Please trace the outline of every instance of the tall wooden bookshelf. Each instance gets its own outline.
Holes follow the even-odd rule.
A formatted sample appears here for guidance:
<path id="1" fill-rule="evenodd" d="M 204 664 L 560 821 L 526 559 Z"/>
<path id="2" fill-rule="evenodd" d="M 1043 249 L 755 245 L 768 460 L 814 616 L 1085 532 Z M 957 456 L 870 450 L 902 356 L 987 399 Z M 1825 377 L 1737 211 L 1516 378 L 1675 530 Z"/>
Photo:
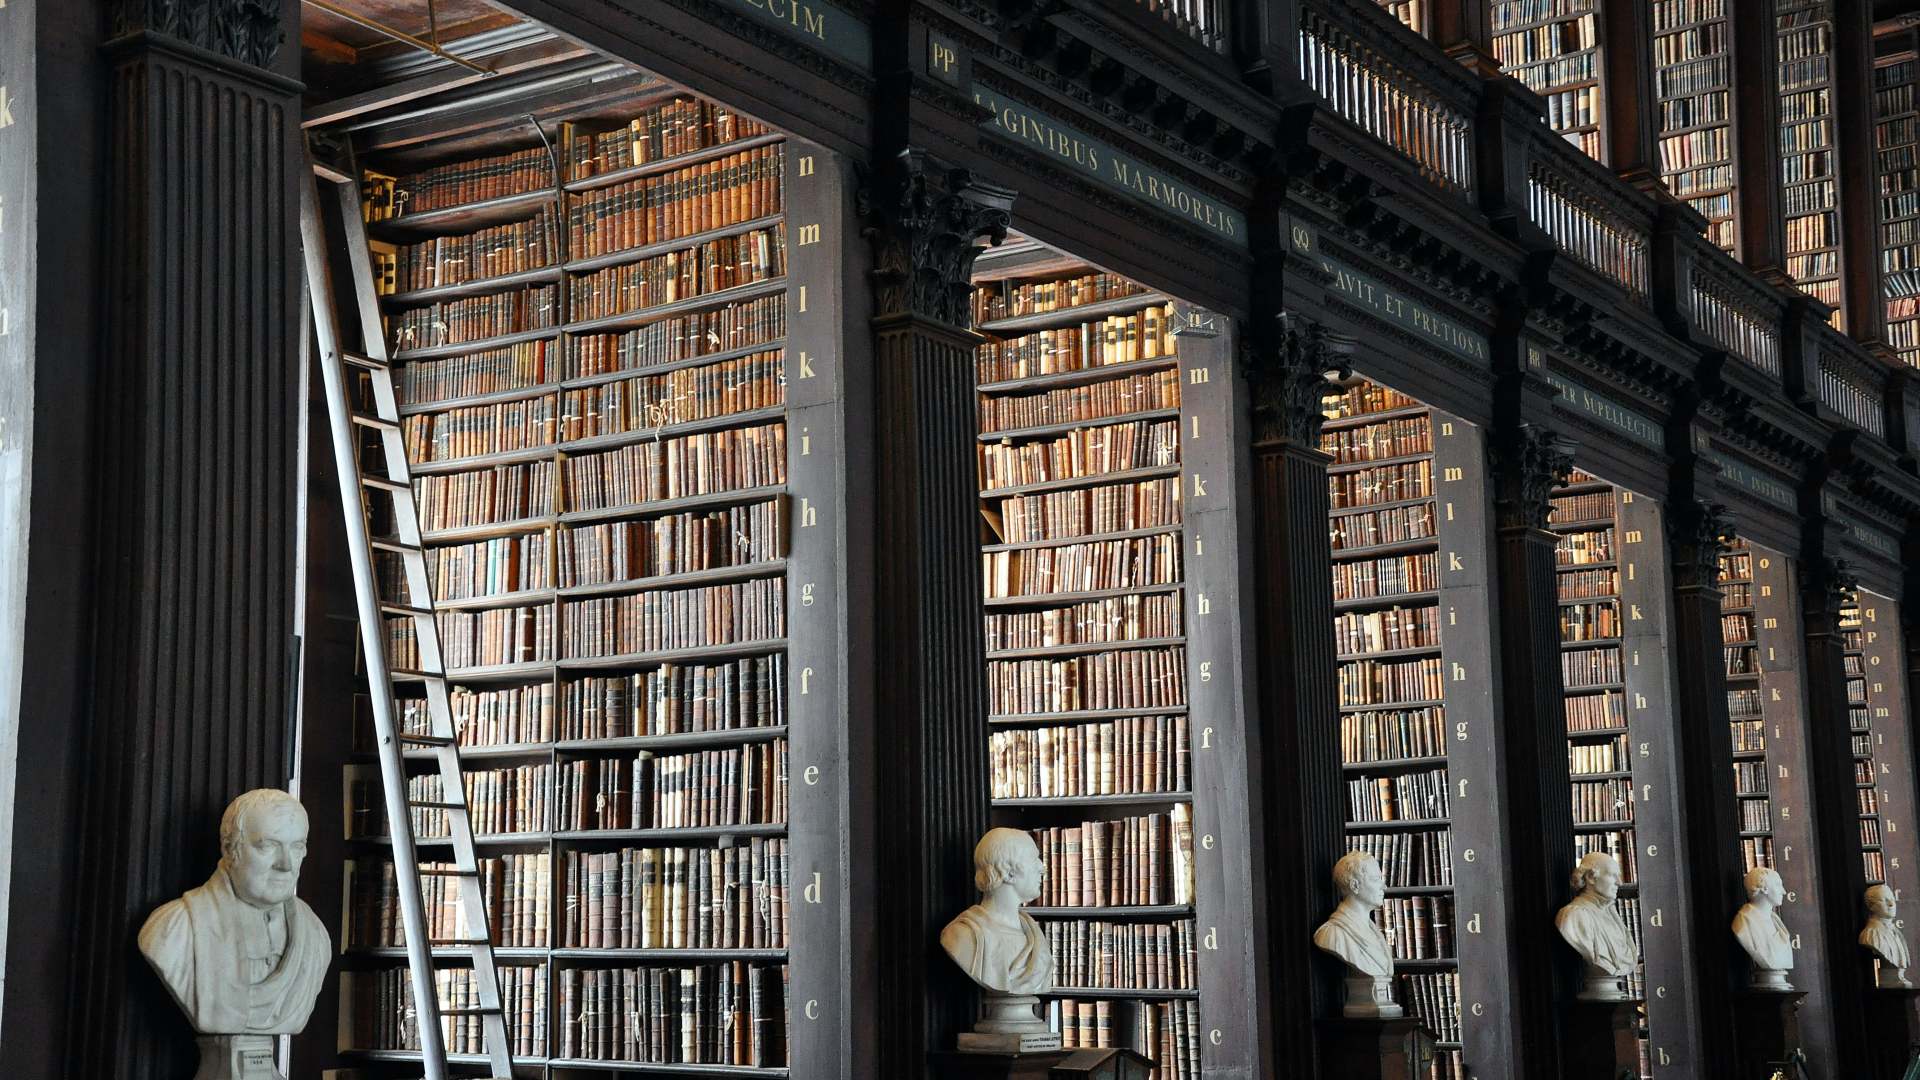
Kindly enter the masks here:
<path id="1" fill-rule="evenodd" d="M 1880 281 L 1885 308 L 1886 340 L 1909 364 L 1920 365 L 1920 163 L 1915 160 L 1920 151 L 1920 112 L 1916 112 L 1915 93 L 1916 60 L 1912 51 L 1877 61 L 1874 73 L 1874 132 L 1876 148 L 1880 223 Z"/>
<path id="2" fill-rule="evenodd" d="M 1865 651 L 1865 629 L 1862 623 L 1860 598 L 1857 594 L 1839 609 L 1843 642 L 1848 712 L 1848 737 L 1854 765 L 1861 865 L 1864 882 L 1868 886 L 1887 883 L 1887 857 L 1884 850 L 1876 749 L 1873 697 L 1870 693 Z"/>
<path id="3" fill-rule="evenodd" d="M 1430 32 L 1428 0 L 1375 0 L 1379 5 L 1392 13 L 1404 25 L 1416 33 L 1426 37 Z"/>
<path id="4" fill-rule="evenodd" d="M 1195 740 L 1189 706 L 1188 618 L 1193 606 L 1213 603 L 1189 590 L 1182 476 L 1182 365 L 1170 298 L 1091 267 L 1055 259 L 1044 268 L 976 282 L 975 325 L 989 340 L 977 350 L 982 548 L 993 814 L 997 823 L 1032 830 L 1048 866 L 1042 897 L 1028 909 L 1046 928 L 1056 964 L 1056 989 L 1045 998 L 1045 1012 L 1068 1046 L 1130 1045 L 1155 1061 L 1154 1080 L 1191 1080 L 1201 1075 L 1203 1045 L 1200 958 L 1204 906 L 1195 890 Z"/>
<path id="5" fill-rule="evenodd" d="M 483 156 L 464 138 L 453 161 L 411 158 L 365 179 L 366 202 L 454 698 L 520 1075 L 563 1078 L 605 1075 L 775 1077 L 836 1067 L 827 1025 L 788 1022 L 838 1008 L 839 910 L 819 893 L 842 882 L 831 799 L 789 790 L 789 761 L 837 761 L 843 725 L 811 681 L 828 682 L 844 631 L 833 613 L 841 546 L 819 522 L 841 519 L 836 470 L 811 468 L 802 455 L 836 445 L 833 423 L 805 422 L 809 448 L 789 451 L 792 419 L 840 381 L 795 382 L 789 343 L 827 340 L 834 313 L 808 310 L 805 285 L 839 275 L 839 234 L 831 227 L 789 249 L 786 214 L 795 205 L 816 221 L 841 197 L 834 163 L 722 106 L 679 91 L 659 90 L 549 129 L 509 131 Z M 342 1061 L 384 1073 L 418 1066 L 391 869 L 372 766 L 348 765 L 345 823 L 350 840 L 339 1039 Z M 472 1017 L 444 1019 L 456 1063 L 479 1063 Z M 443 1005 L 461 1004 L 466 972 L 451 964 L 439 973 Z M 425 885 L 437 937 L 466 933 L 435 905 L 436 877 Z M 406 669 L 411 647 L 402 619 L 389 626 L 389 654 Z M 424 726 L 419 700 L 401 700 L 404 723 Z M 790 810 L 830 815 L 790 831 Z"/>
<path id="6" fill-rule="evenodd" d="M 1773 812 L 1767 755 L 1768 713 L 1760 684 L 1761 668 L 1755 610 L 1754 552 L 1742 543 L 1720 557 L 1719 581 L 1722 592 L 1722 636 L 1740 827 L 1740 844 L 1746 869 L 1774 865 Z"/>
<path id="7" fill-rule="evenodd" d="M 1652 49 L 1659 130 L 1658 147 L 1661 175 L 1670 191 L 1708 219 L 1707 238 L 1731 253 L 1737 246 L 1735 199 L 1736 177 L 1732 90 L 1732 31 L 1727 0 L 1654 0 L 1652 5 L 1653 40 Z"/>
<path id="8" fill-rule="evenodd" d="M 1494 55 L 1504 70 L 1546 100 L 1550 126 L 1594 159 L 1605 161 L 1603 126 L 1606 107 L 1602 92 L 1601 21 L 1598 0 L 1490 0 L 1489 19 Z"/>
<path id="9" fill-rule="evenodd" d="M 1621 500 L 1630 497 L 1593 475 L 1577 471 L 1555 492 L 1548 525 L 1559 537 L 1555 550 L 1576 858 L 1598 850 L 1616 857 L 1623 871 L 1616 909 L 1640 949 L 1642 961 L 1628 981 L 1631 994 L 1643 1002 L 1639 1075 L 1652 1076 L 1644 1005 L 1646 976 L 1636 821 L 1638 801 L 1632 747 L 1641 741 L 1629 725 L 1629 666 L 1626 647 L 1630 610 L 1625 586 Z"/>
<path id="10" fill-rule="evenodd" d="M 1442 580 L 1445 516 L 1439 509 L 1441 473 L 1435 414 L 1421 402 L 1362 378 L 1331 400 L 1320 448 L 1330 456 L 1329 496 L 1342 759 L 1348 782 L 1348 845 L 1375 854 L 1386 874 L 1388 897 L 1379 917 L 1397 958 L 1396 997 L 1438 1036 L 1440 1050 L 1433 1075 L 1441 1080 L 1464 1080 L 1475 1057 L 1466 1047 L 1473 1033 L 1462 1018 L 1461 941 L 1478 930 L 1464 925 L 1457 891 L 1453 793 L 1460 780 L 1449 766 L 1457 718 L 1450 711 L 1448 671 L 1467 635 L 1447 633 L 1448 614 L 1457 614 Z"/>
<path id="11" fill-rule="evenodd" d="M 1852 655 L 1858 645 L 1861 690 L 1867 705 L 1865 731 L 1849 731 L 1856 757 L 1856 783 L 1863 796 L 1871 790 L 1880 850 L 1880 881 L 1905 897 L 1920 879 L 1920 839 L 1912 827 L 1916 795 L 1910 704 L 1898 603 L 1864 588 L 1858 593 L 1857 626 L 1847 629 L 1849 682 L 1856 665 Z M 1870 884 L 1874 882 L 1867 843 L 1869 833 L 1862 819 L 1863 868 Z"/>
<path id="12" fill-rule="evenodd" d="M 1834 88 L 1834 24 L 1832 0 L 1774 0 L 1777 40 L 1780 127 L 1778 147 L 1787 272 L 1804 292 L 1833 307 L 1832 324 L 1844 331 L 1840 212 Z"/>

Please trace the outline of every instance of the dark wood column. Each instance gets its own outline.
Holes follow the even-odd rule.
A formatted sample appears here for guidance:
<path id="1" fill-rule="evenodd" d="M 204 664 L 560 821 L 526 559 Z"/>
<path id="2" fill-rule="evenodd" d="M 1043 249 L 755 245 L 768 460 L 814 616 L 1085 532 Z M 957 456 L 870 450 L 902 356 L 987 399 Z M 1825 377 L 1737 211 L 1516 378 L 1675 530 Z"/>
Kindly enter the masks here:
<path id="1" fill-rule="evenodd" d="M 1500 76 L 1500 68 L 1492 53 L 1492 37 L 1487 0 L 1431 0 L 1429 19 L 1431 39 L 1459 62 L 1487 78 Z"/>
<path id="2" fill-rule="evenodd" d="M 956 1034 L 975 1020 L 974 988 L 937 945 L 940 929 L 973 899 L 971 850 L 988 826 L 987 732 L 981 589 L 979 579 L 974 348 L 981 339 L 970 330 L 970 276 L 978 238 L 1004 239 L 1013 193 L 978 181 L 963 170 L 942 170 L 913 149 L 888 163 L 869 210 L 875 253 L 873 442 L 865 463 L 856 449 L 849 467 L 854 478 L 870 471 L 873 493 L 875 742 L 871 755 L 878 772 L 878 858 L 884 865 L 873 904 L 880 979 L 861 1008 L 879 1031 L 879 1076 L 908 1078 L 927 1075 L 927 1053 L 952 1049 Z"/>
<path id="3" fill-rule="evenodd" d="M 1615 1 L 1602 6 L 1601 39 L 1605 78 L 1604 84 L 1607 164 L 1621 177 L 1655 198 L 1667 198 L 1657 154 L 1658 124 L 1656 113 L 1658 105 L 1652 50 L 1653 26 L 1650 4 Z"/>
<path id="4" fill-rule="evenodd" d="M 1850 335 L 1862 341 L 1883 341 L 1885 308 L 1880 277 L 1880 193 L 1874 125 L 1872 3 L 1868 0 L 1835 0 L 1833 45 L 1836 158 L 1838 162 L 1841 273 L 1844 284 L 1845 328 Z"/>
<path id="5" fill-rule="evenodd" d="M 1266 814 L 1268 885 L 1274 1042 L 1290 1068 L 1306 1070 L 1315 1062 L 1315 1020 L 1340 1015 L 1340 966 L 1314 949 L 1311 935 L 1339 901 L 1331 880 L 1332 865 L 1344 852 L 1345 787 L 1341 775 L 1328 513 L 1327 456 L 1318 449 L 1324 397 L 1336 387 L 1325 378 L 1328 371 L 1348 372 L 1345 343 L 1332 338 L 1321 324 L 1299 315 L 1280 315 L 1272 326 L 1253 326 L 1243 368 L 1249 391 L 1253 446 L 1252 478 L 1253 560 L 1257 608 L 1259 709 L 1266 775 L 1287 780 L 1267 786 Z"/>
<path id="6" fill-rule="evenodd" d="M 1800 576 L 1805 647 L 1802 669 L 1807 703 L 1807 771 L 1813 823 L 1818 891 L 1817 924 L 1789 926 L 1796 935 L 1819 936 L 1827 972 L 1827 1020 L 1831 1025 L 1835 1076 L 1868 1076 L 1871 1060 L 1866 1012 L 1869 963 L 1857 945 L 1865 880 L 1858 829 L 1858 804 L 1851 749 L 1843 637 L 1839 609 L 1858 585 L 1845 562 L 1828 554 L 1836 546 L 1818 517 L 1808 523 Z"/>
<path id="7" fill-rule="evenodd" d="M 1568 876 L 1574 864 L 1571 786 L 1568 767 L 1554 549 L 1558 537 L 1547 528 L 1552 489 L 1566 479 L 1573 462 L 1573 446 L 1543 424 L 1524 421 L 1490 433 L 1496 512 L 1496 559 L 1501 741 L 1506 754 L 1501 770 L 1502 830 L 1514 888 L 1506 907 L 1510 939 L 1511 990 L 1520 1007 L 1512 1064 L 1515 1077 L 1550 1078 L 1562 1075 L 1558 1041 L 1562 1007 L 1571 1001 L 1575 959 L 1553 941 L 1555 914 L 1566 900 Z"/>
<path id="8" fill-rule="evenodd" d="M 1745 898 L 1740 889 L 1742 873 L 1721 618 L 1722 592 L 1718 582 L 1719 559 L 1733 540 L 1735 530 L 1722 505 L 1702 501 L 1693 495 L 1696 465 L 1690 461 L 1675 468 L 1675 495 L 1668 520 L 1673 586 L 1673 631 L 1669 643 L 1676 678 L 1675 770 L 1682 783 L 1680 828 L 1688 908 L 1669 914 L 1690 924 L 1690 948 L 1685 958 L 1696 994 L 1695 1041 L 1698 1062 L 1725 1062 L 1735 1060 L 1733 1000 L 1737 974 L 1728 922 Z"/>
<path id="9" fill-rule="evenodd" d="M 110 188 L 101 227 L 109 270 L 93 485 L 99 529 L 93 564 L 91 695 L 74 783 L 82 810 L 65 1075 L 165 1079 L 191 1074 L 195 1057 L 190 1031 L 134 948 L 134 935 L 152 908 L 203 881 L 217 860 L 217 826 L 226 802 L 249 787 L 286 787 L 291 771 L 300 336 L 306 331 L 296 275 L 299 85 L 270 71 L 284 37 L 280 3 L 242 5 L 119 4 L 110 56 Z M 69 221 L 73 243 L 88 243 L 88 227 Z M 329 808 L 310 807 L 318 826 Z"/>
<path id="10" fill-rule="evenodd" d="M 1772 3 L 1730 3 L 1728 9 L 1732 35 L 1732 86 L 1754 91 L 1732 93 L 1734 127 L 1739 249 L 1737 254 L 1746 265 L 1784 281 L 1784 241 L 1777 148 L 1779 117 L 1777 34 Z"/>

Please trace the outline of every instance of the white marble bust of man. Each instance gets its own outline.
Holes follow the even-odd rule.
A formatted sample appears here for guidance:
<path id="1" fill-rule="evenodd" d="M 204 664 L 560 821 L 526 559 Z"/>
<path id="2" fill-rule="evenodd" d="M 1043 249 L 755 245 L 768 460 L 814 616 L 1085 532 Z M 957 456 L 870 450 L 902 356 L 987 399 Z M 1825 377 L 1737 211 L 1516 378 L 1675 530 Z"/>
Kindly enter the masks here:
<path id="1" fill-rule="evenodd" d="M 297 799 L 282 790 L 259 789 L 243 793 L 227 807 L 220 825 L 221 860 L 207 882 L 155 910 L 140 931 L 137 944 L 196 1030 L 203 1035 L 268 1035 L 296 1033 L 304 1029 L 332 957 L 329 934 L 309 906 L 295 896 L 298 872 L 306 852 L 308 816 Z"/>
<path id="2" fill-rule="evenodd" d="M 943 948 L 973 981 L 989 991 L 1014 995 L 1041 994 L 1052 987 L 1053 961 L 1045 933 L 1032 917 L 1021 910 L 1021 906 L 1039 896 L 1045 868 L 1031 835 L 1019 829 L 995 828 L 984 835 L 974 849 L 975 883 L 982 898 L 946 926 L 939 937 Z"/>
<path id="3" fill-rule="evenodd" d="M 1910 962 L 1910 952 L 1902 931 L 1896 922 L 1897 898 L 1893 890 L 1884 884 L 1871 886 L 1866 892 L 1865 900 L 1869 913 L 1868 921 L 1858 938 L 1859 944 L 1870 950 L 1879 961 L 1878 987 L 1888 989 L 1903 989 L 1911 986 L 1904 973 Z"/>
<path id="4" fill-rule="evenodd" d="M 1350 851 L 1335 864 L 1333 878 L 1342 898 L 1335 910 L 1313 935 L 1316 947 L 1341 959 L 1357 972 L 1376 978 L 1390 978 L 1393 973 L 1393 954 L 1385 936 L 1371 919 L 1371 912 L 1382 905 L 1385 895 L 1385 875 L 1373 855 L 1360 851 Z"/>
<path id="5" fill-rule="evenodd" d="M 1795 966 L 1791 936 L 1776 910 L 1784 901 L 1784 886 L 1777 872 L 1767 867 L 1756 867 L 1745 876 L 1744 884 L 1750 900 L 1737 911 L 1732 924 L 1733 933 L 1752 962 L 1751 986 L 1756 989 L 1792 990 L 1784 975 Z"/>
<path id="6" fill-rule="evenodd" d="M 1615 906 L 1622 874 L 1618 860 L 1608 853 L 1595 851 L 1584 854 L 1572 875 L 1572 885 L 1578 894 L 1557 913 L 1555 924 L 1561 936 L 1586 963 L 1587 983 L 1579 996 L 1585 1000 L 1624 1000 L 1627 996 L 1620 978 L 1632 973 L 1638 961 L 1639 949 Z"/>

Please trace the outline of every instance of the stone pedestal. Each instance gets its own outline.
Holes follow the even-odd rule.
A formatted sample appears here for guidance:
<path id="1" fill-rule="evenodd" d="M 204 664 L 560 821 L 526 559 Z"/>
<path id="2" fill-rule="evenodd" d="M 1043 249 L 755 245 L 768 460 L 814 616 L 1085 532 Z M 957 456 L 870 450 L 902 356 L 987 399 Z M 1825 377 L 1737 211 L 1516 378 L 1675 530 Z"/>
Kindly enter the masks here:
<path id="1" fill-rule="evenodd" d="M 1568 1011 L 1564 1036 L 1567 1044 L 1565 1080 L 1632 1080 L 1638 1076 L 1639 1060 L 1638 1038 L 1639 1003 L 1635 1001 L 1581 1001 L 1573 1002 Z"/>
<path id="2" fill-rule="evenodd" d="M 1801 1050 L 1799 1010 L 1806 991 L 1769 991 L 1748 989 L 1734 995 L 1734 1011 L 1737 1036 L 1736 1069 L 1732 1075 L 1740 1077 L 1765 1077 L 1774 1065 L 1787 1060 Z"/>
<path id="3" fill-rule="evenodd" d="M 1403 1015 L 1402 1007 L 1393 1001 L 1391 979 L 1375 977 L 1363 974 L 1350 974 L 1344 979 L 1345 993 L 1342 1014 L 1344 1018 L 1394 1018 Z"/>
<path id="4" fill-rule="evenodd" d="M 1326 1019 L 1320 1023 L 1323 1075 L 1348 1080 L 1422 1080 L 1429 1075 L 1435 1054 L 1435 1037 L 1416 1016 Z"/>
<path id="5" fill-rule="evenodd" d="M 276 1038 L 268 1035 L 203 1035 L 196 1038 L 200 1053 L 200 1064 L 193 1080 L 287 1080 L 278 1070 L 275 1063 Z"/>
<path id="6" fill-rule="evenodd" d="M 1065 1049 L 1031 1053 L 959 1052 L 931 1054 L 936 1075 L 944 1080 L 1049 1080 L 1053 1067 L 1067 1059 L 1071 1053 Z"/>
<path id="7" fill-rule="evenodd" d="M 1867 992 L 1868 1022 L 1874 1054 L 1872 1080 L 1903 1080 L 1908 1067 L 1920 1053 L 1920 986 L 1901 989 L 1872 989 Z"/>

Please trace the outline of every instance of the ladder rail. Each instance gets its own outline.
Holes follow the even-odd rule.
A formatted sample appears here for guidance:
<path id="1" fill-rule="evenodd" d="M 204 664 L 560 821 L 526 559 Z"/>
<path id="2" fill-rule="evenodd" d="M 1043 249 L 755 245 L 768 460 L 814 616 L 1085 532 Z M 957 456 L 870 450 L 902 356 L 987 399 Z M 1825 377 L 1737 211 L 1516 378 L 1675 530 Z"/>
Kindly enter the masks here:
<path id="1" fill-rule="evenodd" d="M 421 870 L 407 783 L 406 762 L 394 705 L 393 675 L 386 658 L 381 595 L 365 501 L 371 492 L 361 472 L 327 240 L 328 229 L 319 189 L 325 183 L 336 189 L 365 353 L 372 362 L 377 414 L 396 422 L 398 414 L 361 218 L 357 185 L 316 167 L 302 184 L 301 237 L 346 529 L 363 655 L 367 669 L 379 762 L 421 1051 L 427 1080 L 447 1080 L 447 1063 L 427 920 L 420 886 Z M 432 733 L 446 740 L 433 749 L 445 801 L 460 805 L 447 810 L 462 896 L 463 913 L 487 1056 L 496 1076 L 511 1077 L 512 1062 L 461 766 L 444 676 L 444 666 L 402 436 L 396 423 L 379 429 L 390 477 L 400 486 L 389 494 L 405 568 L 416 641 L 427 686 Z"/>

